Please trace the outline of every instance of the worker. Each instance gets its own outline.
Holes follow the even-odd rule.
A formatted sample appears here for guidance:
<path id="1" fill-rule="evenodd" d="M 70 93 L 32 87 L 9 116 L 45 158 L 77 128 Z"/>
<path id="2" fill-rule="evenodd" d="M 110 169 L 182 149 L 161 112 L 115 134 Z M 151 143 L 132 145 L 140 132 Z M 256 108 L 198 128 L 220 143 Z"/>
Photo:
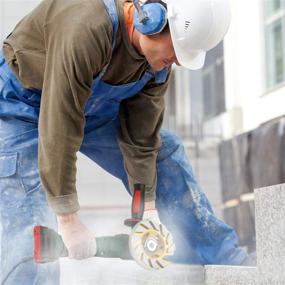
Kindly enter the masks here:
<path id="1" fill-rule="evenodd" d="M 164 95 L 170 80 L 172 64 L 181 65 L 193 70 L 201 68 L 204 64 L 206 52 L 218 44 L 227 32 L 230 21 L 229 0 L 209 0 L 201 1 L 185 0 L 149 1 L 141 5 L 136 1 L 115 0 L 42 0 L 35 9 L 22 19 L 12 32 L 4 41 L 0 59 L 0 177 L 2 234 L 1 247 L 1 274 L 3 279 L 13 269 L 6 284 L 59 284 L 59 267 L 57 262 L 39 266 L 24 258 L 31 256 L 33 249 L 32 233 L 34 225 L 39 224 L 58 229 L 69 252 L 69 258 L 84 259 L 96 254 L 96 244 L 93 233 L 82 223 L 78 216 L 79 206 L 75 184 L 76 168 L 76 153 L 80 151 L 108 172 L 121 180 L 130 194 L 136 183 L 144 184 L 146 188 L 145 217 L 159 219 L 173 235 L 176 251 L 172 261 L 194 264 L 242 264 L 248 255 L 238 246 L 238 238 L 234 230 L 216 217 L 205 195 L 199 187 L 181 142 L 175 135 L 161 128 L 164 110 Z M 93 189 L 99 193 L 101 189 Z"/>

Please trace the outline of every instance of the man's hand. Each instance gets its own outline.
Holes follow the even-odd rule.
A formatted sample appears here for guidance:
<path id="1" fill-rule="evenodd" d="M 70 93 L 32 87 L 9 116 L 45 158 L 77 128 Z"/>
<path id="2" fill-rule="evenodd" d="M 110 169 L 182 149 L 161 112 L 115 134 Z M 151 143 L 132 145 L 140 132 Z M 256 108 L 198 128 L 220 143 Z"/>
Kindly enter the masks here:
<path id="1" fill-rule="evenodd" d="M 155 209 L 151 209 L 149 210 L 145 210 L 143 216 L 143 220 L 150 220 L 157 223 L 157 224 L 161 224 L 158 214 L 157 210 Z"/>
<path id="2" fill-rule="evenodd" d="M 155 204 L 152 200 L 152 202 L 145 202 L 145 208 L 144 213 L 141 221 L 137 223 L 133 229 L 133 232 L 130 236 L 129 242 L 131 254 L 135 261 L 142 266 L 147 269 L 159 269 L 163 268 L 168 265 L 170 261 L 169 261 L 168 257 L 174 255 L 175 250 L 175 246 L 174 241 L 172 235 L 168 230 L 161 222 L 159 218 L 157 209 L 155 208 Z"/>
<path id="3" fill-rule="evenodd" d="M 149 219 L 150 220 L 156 221 L 159 224 L 161 224 L 158 214 L 157 209 L 155 207 L 155 201 L 149 201 L 151 202 L 146 202 L 145 205 L 143 217 L 143 220 Z"/>
<path id="4" fill-rule="evenodd" d="M 155 202 L 156 201 L 148 201 L 150 202 L 145 202 L 145 207 L 144 208 L 147 212 L 147 210 L 151 210 L 156 209 Z"/>
<path id="5" fill-rule="evenodd" d="M 145 203 L 145 210 L 143 216 L 143 220 L 148 220 L 152 222 L 156 225 L 160 227 L 163 226 L 164 230 L 163 229 L 164 235 L 168 237 L 168 244 L 174 244 L 173 238 L 171 234 L 164 224 L 161 223 L 158 213 L 157 209 L 155 207 L 155 202 L 153 201 L 154 202 L 149 202 Z"/>
<path id="6" fill-rule="evenodd" d="M 95 256 L 97 250 L 95 237 L 92 234 L 80 220 L 76 212 L 72 214 L 70 214 L 57 216 L 58 224 L 58 228 L 59 232 L 62 237 L 64 243 L 68 250 L 70 258 L 79 259 L 84 259 Z"/>

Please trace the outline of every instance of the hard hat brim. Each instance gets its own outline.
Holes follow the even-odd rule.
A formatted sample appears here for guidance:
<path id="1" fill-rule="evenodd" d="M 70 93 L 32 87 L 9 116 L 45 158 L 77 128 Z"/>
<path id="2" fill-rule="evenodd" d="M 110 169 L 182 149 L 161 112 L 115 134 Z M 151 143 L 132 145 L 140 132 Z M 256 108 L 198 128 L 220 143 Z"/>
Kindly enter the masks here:
<path id="1" fill-rule="evenodd" d="M 189 52 L 185 53 L 183 49 L 182 49 L 178 46 L 175 50 L 178 62 L 183 66 L 191 70 L 197 70 L 203 68 L 205 61 L 206 56 L 206 52 L 202 51 L 193 52 Z"/>
<path id="2" fill-rule="evenodd" d="M 173 36 L 173 33 L 171 33 L 172 41 L 177 60 L 178 60 L 179 64 L 191 70 L 196 70 L 201 69 L 204 65 L 206 56 L 206 52 L 201 50 L 189 50 L 188 51 L 186 47 L 181 47 L 181 43 Z M 171 24 L 170 26 L 170 32 L 171 30 Z"/>

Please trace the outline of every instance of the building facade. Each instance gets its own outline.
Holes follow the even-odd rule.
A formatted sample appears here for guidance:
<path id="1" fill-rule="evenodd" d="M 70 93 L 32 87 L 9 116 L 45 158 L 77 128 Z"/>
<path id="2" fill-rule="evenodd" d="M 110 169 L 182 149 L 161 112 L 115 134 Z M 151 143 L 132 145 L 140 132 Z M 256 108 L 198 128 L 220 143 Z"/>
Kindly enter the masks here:
<path id="1" fill-rule="evenodd" d="M 170 103 L 171 116 L 166 118 L 167 126 L 181 135 L 185 140 L 192 161 L 201 183 L 217 211 L 221 210 L 227 222 L 237 228 L 243 244 L 252 248 L 254 244 L 254 223 L 253 188 L 267 186 L 272 184 L 285 182 L 284 152 L 285 80 L 285 0 L 264 0 L 238 1 L 232 0 L 232 23 L 224 42 L 208 53 L 205 66 L 201 71 L 188 71 L 180 68 L 176 68 L 173 82 L 174 86 L 169 89 L 169 94 L 175 90 L 175 101 Z M 174 95 L 168 94 L 168 98 Z"/>

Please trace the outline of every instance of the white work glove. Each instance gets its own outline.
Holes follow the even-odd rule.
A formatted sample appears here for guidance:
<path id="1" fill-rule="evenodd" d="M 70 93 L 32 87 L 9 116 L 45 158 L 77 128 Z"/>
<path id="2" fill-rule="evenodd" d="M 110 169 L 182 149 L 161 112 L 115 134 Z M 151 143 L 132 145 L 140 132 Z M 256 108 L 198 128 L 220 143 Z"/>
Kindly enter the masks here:
<path id="1" fill-rule="evenodd" d="M 161 222 L 158 215 L 158 211 L 156 209 L 153 209 L 149 210 L 145 210 L 143 216 L 143 220 L 150 220 L 156 222 L 157 224 L 161 224 Z"/>
<path id="2" fill-rule="evenodd" d="M 166 240 L 166 244 L 168 247 L 168 251 L 167 249 L 168 255 L 173 255 L 175 250 L 175 246 L 172 234 L 169 231 L 164 224 L 162 224 L 160 220 L 158 215 L 158 211 L 155 209 L 148 209 L 144 211 L 143 217 L 143 221 L 150 221 L 154 224 L 155 228 L 159 230 L 162 235 L 162 237 Z"/>
<path id="3" fill-rule="evenodd" d="M 67 215 L 57 216 L 58 224 L 58 230 L 69 253 L 69 258 L 76 259 L 84 259 L 95 256 L 97 250 L 95 237 L 92 234 L 87 228 L 80 220 L 76 213 Z"/>

